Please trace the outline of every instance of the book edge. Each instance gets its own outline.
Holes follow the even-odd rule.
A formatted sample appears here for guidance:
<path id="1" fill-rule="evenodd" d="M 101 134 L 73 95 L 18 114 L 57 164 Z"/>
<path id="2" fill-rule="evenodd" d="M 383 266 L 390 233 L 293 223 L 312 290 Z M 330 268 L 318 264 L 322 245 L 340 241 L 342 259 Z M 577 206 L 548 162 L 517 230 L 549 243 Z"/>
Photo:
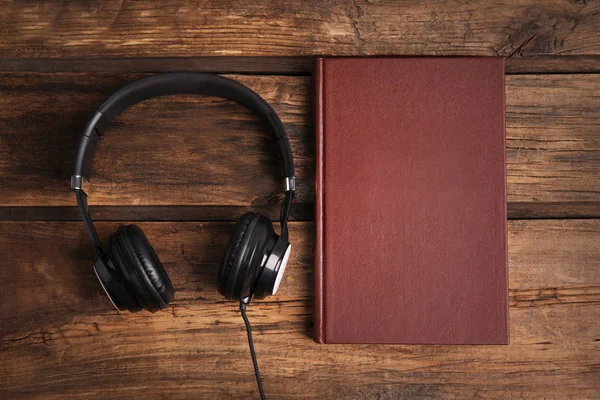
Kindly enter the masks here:
<path id="1" fill-rule="evenodd" d="M 504 191 L 503 195 L 504 201 L 504 247 L 505 261 L 504 265 L 505 275 L 505 283 L 506 287 L 505 294 L 506 298 L 505 305 L 505 328 L 504 337 L 501 344 L 510 344 L 510 318 L 509 293 L 509 276 L 508 253 L 508 232 L 507 209 L 507 165 L 506 142 L 506 86 L 505 63 L 505 59 L 500 57 L 500 72 L 503 78 L 502 83 L 502 125 L 503 135 L 502 139 L 503 157 L 504 185 Z"/>
<path id="2" fill-rule="evenodd" d="M 324 302 L 323 265 L 323 226 L 324 222 L 323 209 L 323 171 L 324 167 L 323 163 L 324 159 L 323 150 L 323 130 L 324 108 L 323 95 L 324 83 L 323 78 L 324 58 L 317 58 L 315 62 L 315 139 L 316 146 L 315 197 L 315 226 L 316 230 L 315 251 L 315 263 L 314 274 L 315 278 L 314 287 L 315 290 L 314 299 L 315 308 L 314 313 L 315 322 L 314 337 L 315 342 L 322 344 L 326 343 L 325 338 Z"/>

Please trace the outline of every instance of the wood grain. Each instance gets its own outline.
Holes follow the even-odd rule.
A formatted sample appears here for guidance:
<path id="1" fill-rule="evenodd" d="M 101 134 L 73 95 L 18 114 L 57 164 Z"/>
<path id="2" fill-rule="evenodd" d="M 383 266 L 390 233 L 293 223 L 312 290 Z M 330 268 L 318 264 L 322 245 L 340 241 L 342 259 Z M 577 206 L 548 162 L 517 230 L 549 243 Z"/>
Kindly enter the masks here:
<path id="1" fill-rule="evenodd" d="M 234 103 L 214 98 L 180 96 L 147 101 L 125 112 L 106 134 L 94 164 L 92 204 L 100 206 L 149 206 L 145 211 L 139 211 L 149 219 L 166 219 L 164 212 L 151 206 L 211 206 L 201 210 L 198 219 L 233 219 L 249 209 L 275 216 L 278 211 L 281 184 L 276 175 L 279 165 L 274 145 L 253 115 Z M 600 99 L 600 75 L 512 75 L 506 77 L 508 182 L 508 207 L 510 218 L 599 216 L 600 212 Z M 2 73 L 0 77 L 0 177 L 0 203 L 3 219 L 16 219 L 24 206 L 74 206 L 73 194 L 67 188 L 78 135 L 91 110 L 107 95 L 141 74 L 65 73 Z M 267 99 L 280 115 L 289 133 L 297 169 L 298 195 L 293 218 L 312 219 L 314 159 L 314 142 L 310 77 L 233 75 L 232 77 L 251 87 Z M 114 219 L 106 207 L 102 213 L 106 219 Z M 231 217 L 223 207 L 232 207 Z"/>
<path id="2" fill-rule="evenodd" d="M 314 56 L 466 55 L 506 57 L 508 216 L 509 220 L 509 285 L 511 340 L 510 346 L 440 346 L 316 345 L 312 339 L 313 223 L 291 222 L 292 256 L 279 296 L 251 305 L 249 312 L 268 398 L 377 399 L 418 398 L 600 398 L 600 74 L 600 3 L 596 1 L 394 1 L 388 0 L 262 1 L 203 0 L 175 1 L 3 1 L 0 25 L 0 399 L 58 399 L 101 398 L 120 399 L 255 398 L 257 394 L 243 324 L 235 303 L 224 301 L 215 290 L 218 267 L 234 221 L 246 211 L 261 211 L 277 219 L 280 193 L 275 148 L 254 116 L 235 104 L 217 99 L 187 96 L 156 99 L 134 107 L 113 123 L 94 162 L 92 205 L 98 228 L 105 241 L 120 221 L 166 221 L 140 223 L 162 259 L 176 287 L 177 299 L 168 310 L 157 313 L 120 314 L 113 309 L 92 273 L 89 244 L 67 186 L 78 134 L 93 108 L 110 92 L 147 73 L 174 71 L 223 72 L 253 88 L 274 106 L 290 135 L 297 168 L 298 194 L 291 218 L 297 221 L 313 220 L 314 141 L 312 127 L 312 65 Z"/>
<path id="3" fill-rule="evenodd" d="M 506 92 L 506 103 L 508 202 L 538 202 L 598 201 L 600 197 L 600 98 L 600 75 L 553 75 L 525 76 L 517 75 L 507 77 Z"/>
<path id="4" fill-rule="evenodd" d="M 143 398 L 253 398 L 256 394 L 243 324 L 234 303 L 226 302 L 216 293 L 215 282 L 222 252 L 233 225 L 229 223 L 141 223 L 172 278 L 178 297 L 170 309 L 156 313 L 120 314 L 114 311 L 94 278 L 89 259 L 89 245 L 80 222 L 0 222 L 0 253 L 8 268 L 0 268 L 0 358 L 11 361 L 0 363 L 0 397 L 59 399 L 90 397 L 124 399 L 134 395 Z M 312 223 L 291 223 L 291 237 L 295 250 L 279 296 L 251 305 L 249 312 L 255 331 L 255 342 L 269 398 L 464 398 L 471 397 L 502 398 L 530 397 L 561 398 L 596 397 L 600 388 L 600 220 L 556 221 L 510 221 L 509 226 L 509 257 L 511 344 L 507 346 L 316 345 L 312 340 L 312 270 L 314 239 Z M 99 231 L 105 239 L 116 227 L 115 223 L 99 223 Z"/>
<path id="5" fill-rule="evenodd" d="M 198 57 L 136 57 L 114 58 L 34 58 L 0 59 L 0 72 L 38 72 L 42 73 L 57 72 L 118 72 L 139 73 L 182 72 L 180 71 L 197 72 L 252 74 L 287 75 L 307 75 L 311 73 L 315 57 L 286 56 L 276 57 L 257 56 L 253 57 L 215 56 L 202 56 Z M 592 72 L 600 69 L 600 57 L 594 56 L 579 56 L 562 58 L 554 61 L 561 64 L 563 69 Z M 529 63 L 524 60 L 516 60 L 516 70 L 527 69 L 538 69 L 539 65 L 533 60 Z M 529 68 L 521 64 L 530 65 Z"/>
<path id="6" fill-rule="evenodd" d="M 290 1 L 269 1 L 257 2 L 225 0 L 163 1 L 158 4 L 149 0 L 130 2 L 112 0 L 101 2 L 9 2 L 4 4 L 0 20 L 0 55 L 5 58 L 129 57 L 220 56 L 378 55 L 420 54 L 427 55 L 497 55 L 507 57 L 538 55 L 600 55 L 600 34 L 598 27 L 600 4 L 590 1 L 569 1 L 553 0 L 537 3 L 502 0 L 491 3 L 460 0 L 439 2 L 404 1 L 330 0 L 316 2 Z"/>

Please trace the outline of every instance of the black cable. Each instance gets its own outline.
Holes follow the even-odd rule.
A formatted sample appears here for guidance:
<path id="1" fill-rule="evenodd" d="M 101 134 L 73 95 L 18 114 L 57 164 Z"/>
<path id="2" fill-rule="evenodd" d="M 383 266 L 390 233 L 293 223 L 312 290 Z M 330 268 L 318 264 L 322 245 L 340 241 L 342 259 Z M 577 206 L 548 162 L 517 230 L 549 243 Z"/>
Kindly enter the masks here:
<path id="1" fill-rule="evenodd" d="M 291 208 L 291 204 L 294 196 L 295 191 L 287 191 L 285 194 L 285 198 L 282 203 L 280 211 L 280 218 L 281 230 L 282 234 L 287 228 L 287 220 L 288 220 Z"/>
<path id="2" fill-rule="evenodd" d="M 248 339 L 255 375 L 261 400 L 266 400 L 266 398 L 263 387 L 256 356 L 253 344 L 252 335 L 252 331 L 251 326 L 246 314 L 246 303 L 241 301 L 240 306 L 241 313 L 244 320 L 247 332 Z"/>

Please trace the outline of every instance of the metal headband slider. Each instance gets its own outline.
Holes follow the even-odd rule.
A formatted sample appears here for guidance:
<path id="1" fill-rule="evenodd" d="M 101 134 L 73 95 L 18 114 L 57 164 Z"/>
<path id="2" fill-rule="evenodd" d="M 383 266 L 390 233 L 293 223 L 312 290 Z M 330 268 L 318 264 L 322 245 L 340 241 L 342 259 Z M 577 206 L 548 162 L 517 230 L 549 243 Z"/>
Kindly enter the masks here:
<path id="1" fill-rule="evenodd" d="M 295 191 L 295 177 L 286 177 L 284 181 L 285 192 L 286 191 Z"/>
<path id="2" fill-rule="evenodd" d="M 72 175 L 71 178 L 71 189 L 74 190 L 81 190 L 84 194 L 89 195 L 91 187 L 89 182 L 85 177 L 78 175 Z"/>

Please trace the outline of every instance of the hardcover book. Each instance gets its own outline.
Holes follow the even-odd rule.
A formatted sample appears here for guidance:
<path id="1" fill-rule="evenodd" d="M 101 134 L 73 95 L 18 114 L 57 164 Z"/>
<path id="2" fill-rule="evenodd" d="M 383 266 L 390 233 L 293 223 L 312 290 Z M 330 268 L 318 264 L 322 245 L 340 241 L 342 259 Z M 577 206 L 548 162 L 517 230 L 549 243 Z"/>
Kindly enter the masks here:
<path id="1" fill-rule="evenodd" d="M 316 132 L 317 152 L 316 199 L 315 340 L 320 343 L 491 344 L 507 344 L 509 340 L 507 256 L 504 70 L 504 59 L 496 58 L 323 58 L 316 61 Z"/>

